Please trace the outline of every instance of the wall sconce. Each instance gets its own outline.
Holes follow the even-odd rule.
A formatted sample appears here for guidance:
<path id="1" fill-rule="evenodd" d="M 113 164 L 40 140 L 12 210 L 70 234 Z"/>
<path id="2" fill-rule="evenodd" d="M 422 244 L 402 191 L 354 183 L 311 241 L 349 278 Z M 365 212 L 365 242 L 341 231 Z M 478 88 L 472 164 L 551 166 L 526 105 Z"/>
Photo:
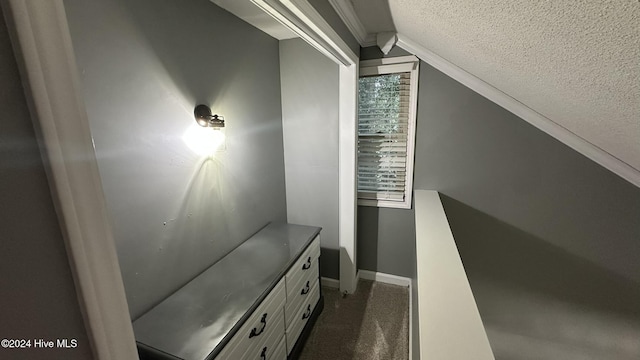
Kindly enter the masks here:
<path id="1" fill-rule="evenodd" d="M 211 109 L 208 106 L 200 104 L 195 107 L 194 113 L 195 119 L 198 124 L 203 127 L 211 127 L 215 129 L 219 129 L 225 127 L 224 117 L 212 113 Z"/>
<path id="2" fill-rule="evenodd" d="M 212 114 L 211 109 L 205 105 L 197 105 L 194 110 L 194 114 L 197 124 L 192 124 L 183 135 L 183 140 L 192 151 L 199 155 L 206 156 L 213 156 L 214 153 L 226 150 L 225 129 L 225 121 L 223 117 L 216 114 Z"/>

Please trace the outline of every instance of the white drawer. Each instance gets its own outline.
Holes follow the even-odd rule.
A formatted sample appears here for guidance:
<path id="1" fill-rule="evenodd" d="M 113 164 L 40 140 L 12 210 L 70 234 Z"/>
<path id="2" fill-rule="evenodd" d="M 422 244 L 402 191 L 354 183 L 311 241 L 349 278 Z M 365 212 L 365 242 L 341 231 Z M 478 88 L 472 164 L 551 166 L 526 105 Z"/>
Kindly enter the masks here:
<path id="1" fill-rule="evenodd" d="M 238 359 L 245 360 L 262 360 L 273 359 L 286 360 L 286 353 L 284 358 L 276 356 L 278 347 L 284 340 L 284 335 L 285 331 L 284 326 L 284 320 L 282 317 L 282 313 L 280 313 L 281 320 L 280 321 L 280 326 L 276 329 L 271 329 L 271 331 L 264 340 L 266 340 L 255 348 L 247 350 L 243 356 Z"/>
<path id="2" fill-rule="evenodd" d="M 266 346 L 259 348 L 259 352 L 258 352 L 252 356 L 248 356 L 242 359 L 245 360 L 287 360 L 286 343 L 284 335 L 282 335 L 279 342 L 270 346 Z"/>
<path id="3" fill-rule="evenodd" d="M 285 337 L 284 335 L 279 344 L 272 355 L 272 357 L 268 357 L 267 360 L 286 360 L 287 358 L 286 343 Z"/>
<path id="4" fill-rule="evenodd" d="M 292 320 L 291 326 L 287 328 L 286 332 L 287 348 L 287 353 L 290 353 L 297 340 L 315 307 L 320 297 L 319 281 L 316 281 L 308 297 Z"/>
<path id="5" fill-rule="evenodd" d="M 310 295 L 312 289 L 319 278 L 319 259 L 316 258 L 312 263 L 312 265 L 308 272 L 305 273 L 303 277 L 300 277 L 298 282 L 292 286 L 295 291 L 287 298 L 287 302 L 285 306 L 285 322 L 288 329 L 291 325 L 294 317 L 300 308 Z"/>
<path id="6" fill-rule="evenodd" d="M 318 235 L 307 248 L 293 266 L 290 268 L 285 277 L 287 286 L 287 298 L 291 298 L 298 289 L 293 286 L 303 277 L 308 273 L 312 271 L 313 260 L 319 258 L 320 254 L 320 237 Z"/>
<path id="7" fill-rule="evenodd" d="M 264 341 L 265 337 L 273 331 L 279 332 L 281 335 L 284 330 L 284 318 L 283 313 L 285 301 L 285 284 L 283 280 L 279 282 L 238 331 L 234 336 L 226 345 L 216 358 L 216 360 L 236 360 L 241 359 L 244 353 L 260 346 Z"/>

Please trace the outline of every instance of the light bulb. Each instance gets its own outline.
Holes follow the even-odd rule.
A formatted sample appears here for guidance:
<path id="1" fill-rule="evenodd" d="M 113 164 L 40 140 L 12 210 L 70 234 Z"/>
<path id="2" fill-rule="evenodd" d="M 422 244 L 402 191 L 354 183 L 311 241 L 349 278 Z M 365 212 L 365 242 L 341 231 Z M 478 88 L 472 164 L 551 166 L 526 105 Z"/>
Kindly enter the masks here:
<path id="1" fill-rule="evenodd" d="M 195 153 L 202 156 L 211 156 L 217 151 L 224 150 L 225 138 L 224 129 L 220 129 L 204 128 L 196 124 L 192 124 L 185 132 L 182 137 L 187 146 Z"/>

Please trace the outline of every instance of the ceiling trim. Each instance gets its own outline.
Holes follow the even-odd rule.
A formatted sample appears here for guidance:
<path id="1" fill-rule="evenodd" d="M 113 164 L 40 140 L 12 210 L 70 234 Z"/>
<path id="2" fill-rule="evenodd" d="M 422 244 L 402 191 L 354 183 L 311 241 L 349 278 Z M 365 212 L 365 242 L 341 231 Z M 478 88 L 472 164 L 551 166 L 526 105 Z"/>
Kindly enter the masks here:
<path id="1" fill-rule="evenodd" d="M 239 18 L 278 40 L 283 40 L 296 38 L 299 36 L 271 16 L 260 9 L 249 1 L 245 0 L 240 1 L 236 0 L 209 0 L 213 3 L 238 17 Z"/>
<path id="2" fill-rule="evenodd" d="M 300 37 L 323 54 L 340 64 L 350 66 L 358 62 L 358 56 L 352 51 L 335 31 L 313 7 L 307 0 L 252 0 L 250 1 Z"/>
<path id="3" fill-rule="evenodd" d="M 406 37 L 398 33 L 398 46 L 415 55 L 425 62 L 474 91 L 526 121 L 551 136 L 634 185 L 640 188 L 640 171 L 618 158 L 537 112 L 510 96 L 477 77 L 469 73 Z"/>
<path id="4" fill-rule="evenodd" d="M 355 10 L 349 0 L 328 0 L 336 12 L 362 47 L 372 46 L 376 45 L 376 36 L 367 32 L 364 26 L 355 12 Z"/>

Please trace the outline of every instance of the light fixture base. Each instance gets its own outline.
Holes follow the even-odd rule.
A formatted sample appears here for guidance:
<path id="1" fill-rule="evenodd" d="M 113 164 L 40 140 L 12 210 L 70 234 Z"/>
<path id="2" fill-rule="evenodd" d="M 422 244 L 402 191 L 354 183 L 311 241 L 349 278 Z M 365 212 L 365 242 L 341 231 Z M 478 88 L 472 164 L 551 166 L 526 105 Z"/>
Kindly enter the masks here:
<path id="1" fill-rule="evenodd" d="M 194 112 L 195 119 L 197 123 L 201 126 L 206 127 L 221 128 L 225 127 L 224 118 L 216 114 L 212 114 L 211 109 L 206 105 L 200 104 L 195 107 Z"/>

